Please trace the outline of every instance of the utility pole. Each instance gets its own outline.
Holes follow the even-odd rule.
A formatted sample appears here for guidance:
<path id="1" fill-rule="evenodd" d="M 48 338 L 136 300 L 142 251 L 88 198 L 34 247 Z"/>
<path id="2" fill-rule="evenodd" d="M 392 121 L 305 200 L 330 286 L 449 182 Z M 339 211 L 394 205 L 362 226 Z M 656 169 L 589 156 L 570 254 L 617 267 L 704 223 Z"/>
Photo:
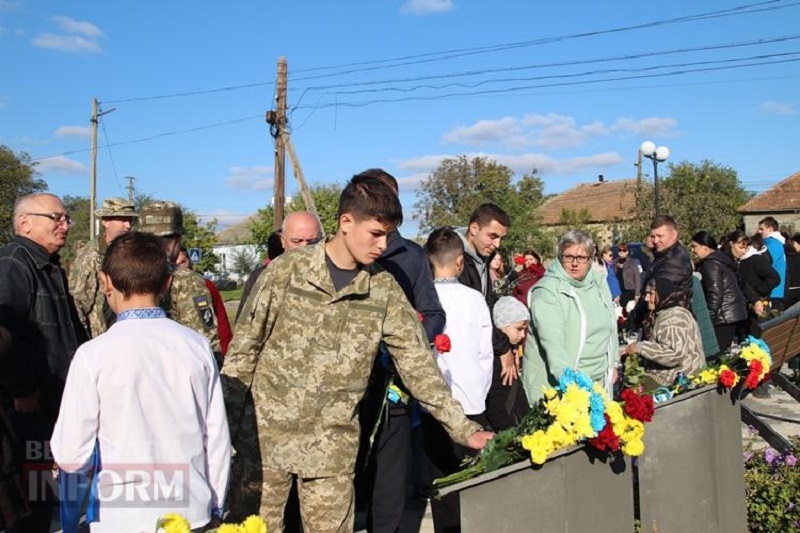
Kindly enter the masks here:
<path id="1" fill-rule="evenodd" d="M 90 203 L 90 225 L 89 238 L 93 240 L 97 233 L 96 222 L 96 193 L 97 171 L 97 137 L 98 115 L 98 99 L 92 98 L 92 114 L 91 118 L 92 132 L 91 161 Z"/>
<path id="2" fill-rule="evenodd" d="M 294 149 L 294 147 L 288 132 L 284 132 L 284 143 L 287 149 L 295 177 L 298 181 L 303 199 L 307 210 L 313 213 L 319 217 L 313 197 L 311 194 L 306 182 L 305 177 Z"/>
<path id="3" fill-rule="evenodd" d="M 286 114 L 287 68 L 286 58 L 282 56 L 278 58 L 277 71 L 276 94 L 276 111 L 267 113 L 267 122 L 271 125 L 270 132 L 275 140 L 274 187 L 274 230 L 282 226 L 285 197 L 285 157 L 286 149 L 284 135 L 287 123 Z"/>
<path id="4" fill-rule="evenodd" d="M 97 130 L 99 118 L 106 114 L 111 113 L 116 108 L 101 112 L 99 110 L 99 103 L 97 99 L 93 97 L 92 102 L 92 114 L 91 118 L 92 130 L 91 163 L 90 203 L 90 221 L 89 236 L 92 240 L 97 234 L 96 215 L 95 211 L 96 207 L 97 162 Z"/>
<path id="5" fill-rule="evenodd" d="M 134 189 L 133 182 L 135 178 L 136 177 L 128 176 L 125 178 L 128 180 L 128 184 L 127 188 L 128 192 L 128 198 L 129 204 L 133 205 L 134 203 Z"/>
<path id="6" fill-rule="evenodd" d="M 637 170 L 637 185 L 641 184 L 642 179 L 643 175 L 642 170 L 642 154 L 641 150 L 637 150 L 637 163 L 633 166 L 636 166 Z"/>

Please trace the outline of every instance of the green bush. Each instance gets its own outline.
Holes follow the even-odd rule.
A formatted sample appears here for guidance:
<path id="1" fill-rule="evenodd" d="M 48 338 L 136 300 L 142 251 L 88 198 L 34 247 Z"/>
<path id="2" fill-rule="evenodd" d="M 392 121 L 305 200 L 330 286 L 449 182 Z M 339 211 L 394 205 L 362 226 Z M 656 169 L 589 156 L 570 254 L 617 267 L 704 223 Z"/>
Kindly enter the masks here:
<path id="1" fill-rule="evenodd" d="M 759 450 L 747 447 L 744 458 L 749 530 L 755 532 L 784 532 L 800 530 L 800 478 L 800 465 L 797 457 L 790 453 L 782 454 L 771 448 Z M 796 450 L 800 444 L 800 438 L 791 437 Z"/>

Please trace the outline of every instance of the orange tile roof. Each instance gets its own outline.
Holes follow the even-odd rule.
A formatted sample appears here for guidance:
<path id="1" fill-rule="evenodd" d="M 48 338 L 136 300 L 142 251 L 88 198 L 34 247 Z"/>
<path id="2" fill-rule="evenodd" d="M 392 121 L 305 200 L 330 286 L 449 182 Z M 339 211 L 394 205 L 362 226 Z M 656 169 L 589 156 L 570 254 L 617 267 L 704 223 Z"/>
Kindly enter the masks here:
<path id="1" fill-rule="evenodd" d="M 738 209 L 739 213 L 757 212 L 792 211 L 800 209 L 800 172 L 797 172 L 772 187 L 763 193 L 752 198 Z"/>
<path id="2" fill-rule="evenodd" d="M 632 209 L 635 203 L 636 179 L 621 180 L 587 183 L 580 184 L 546 201 L 539 210 L 544 225 L 558 225 L 564 209 L 579 212 L 586 208 L 590 215 L 590 222 L 594 223 L 609 222 L 616 220 L 628 220 L 633 218 Z"/>

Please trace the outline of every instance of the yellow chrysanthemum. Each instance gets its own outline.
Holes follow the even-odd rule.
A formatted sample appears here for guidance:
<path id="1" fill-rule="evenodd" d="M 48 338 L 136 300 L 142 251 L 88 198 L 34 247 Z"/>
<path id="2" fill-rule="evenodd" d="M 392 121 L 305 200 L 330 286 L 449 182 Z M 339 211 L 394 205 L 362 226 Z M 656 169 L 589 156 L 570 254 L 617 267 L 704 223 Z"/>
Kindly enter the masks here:
<path id="1" fill-rule="evenodd" d="M 216 533 L 241 533 L 244 531 L 241 525 L 235 524 L 222 524 L 216 529 Z"/>
<path id="2" fill-rule="evenodd" d="M 711 385 L 716 384 L 718 379 L 719 370 L 714 368 L 703 369 L 699 374 L 692 377 L 692 381 L 696 384 Z"/>
<path id="3" fill-rule="evenodd" d="M 557 397 L 558 394 L 556 389 L 553 388 L 546 385 L 542 386 L 543 397 L 548 401 L 553 399 Z"/>
<path id="4" fill-rule="evenodd" d="M 578 409 L 586 409 L 588 412 L 590 397 L 590 391 L 584 389 L 573 383 L 568 386 L 563 396 L 563 401 L 573 405 Z"/>
<path id="5" fill-rule="evenodd" d="M 267 533 L 267 526 L 261 517 L 255 515 L 251 515 L 244 520 L 241 525 L 241 529 L 242 533 Z"/>
<path id="6" fill-rule="evenodd" d="M 557 423 L 553 423 L 547 428 L 546 433 L 547 437 L 551 439 L 554 449 L 558 449 L 569 446 L 574 445 L 576 441 L 573 436 L 567 433 L 561 424 Z"/>
<path id="7" fill-rule="evenodd" d="M 641 440 L 644 435 L 644 424 L 638 420 L 632 419 L 626 419 L 623 431 L 620 437 L 624 442 L 629 442 L 639 440 Z"/>
<path id="8" fill-rule="evenodd" d="M 585 439 L 596 437 L 596 433 L 592 427 L 590 417 L 587 413 L 583 413 L 577 420 L 574 426 L 574 432 L 578 440 Z"/>
<path id="9" fill-rule="evenodd" d="M 624 443 L 621 448 L 624 454 L 630 456 L 640 456 L 644 451 L 644 445 L 643 440 L 639 439 Z"/>
<path id="10" fill-rule="evenodd" d="M 565 402 L 561 402 L 552 414 L 555 418 L 557 423 L 561 424 L 568 432 L 572 430 L 572 427 L 578 419 L 580 413 L 579 412 L 575 405 Z"/>
<path id="11" fill-rule="evenodd" d="M 538 430 L 532 435 L 523 436 L 522 443 L 523 448 L 529 451 L 531 455 L 531 461 L 536 464 L 540 465 L 546 462 L 548 455 L 552 453 L 554 450 L 553 444 L 549 437 L 542 430 Z"/>
<path id="12" fill-rule="evenodd" d="M 157 529 L 166 533 L 191 533 L 191 526 L 187 519 L 178 514 L 171 513 L 161 517 L 158 521 L 157 525 Z"/>
<path id="13" fill-rule="evenodd" d="M 610 401 L 605 404 L 607 414 L 615 430 L 615 432 L 618 436 L 617 428 L 624 424 L 625 418 L 623 411 L 622 406 L 617 402 Z"/>

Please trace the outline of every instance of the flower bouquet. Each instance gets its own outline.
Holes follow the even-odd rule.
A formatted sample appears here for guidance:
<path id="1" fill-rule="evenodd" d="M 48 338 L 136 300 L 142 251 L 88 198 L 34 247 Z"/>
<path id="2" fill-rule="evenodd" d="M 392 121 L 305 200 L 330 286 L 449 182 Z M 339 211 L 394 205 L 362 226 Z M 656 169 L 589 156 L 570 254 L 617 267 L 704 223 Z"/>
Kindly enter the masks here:
<path id="1" fill-rule="evenodd" d="M 267 528 L 266 524 L 262 518 L 255 515 L 251 515 L 242 522 L 238 524 L 222 524 L 217 528 L 209 530 L 207 533 L 267 533 Z M 191 533 L 191 526 L 186 518 L 178 514 L 167 514 L 159 519 L 156 526 L 156 533 Z"/>
<path id="2" fill-rule="evenodd" d="M 435 488 L 440 489 L 472 478 L 522 460 L 527 456 L 533 464 L 541 465 L 556 451 L 572 446 L 585 443 L 601 451 L 612 453 L 620 451 L 625 455 L 637 456 L 644 452 L 644 423 L 652 420 L 654 411 L 652 399 L 647 396 L 641 396 L 631 389 L 623 390 L 620 403 L 610 399 L 601 385 L 595 383 L 584 373 L 568 369 L 562 375 L 556 388 L 545 387 L 543 397 L 528 413 L 518 426 L 499 432 L 487 445 L 481 454 L 464 460 L 463 470 L 434 481 Z"/>

